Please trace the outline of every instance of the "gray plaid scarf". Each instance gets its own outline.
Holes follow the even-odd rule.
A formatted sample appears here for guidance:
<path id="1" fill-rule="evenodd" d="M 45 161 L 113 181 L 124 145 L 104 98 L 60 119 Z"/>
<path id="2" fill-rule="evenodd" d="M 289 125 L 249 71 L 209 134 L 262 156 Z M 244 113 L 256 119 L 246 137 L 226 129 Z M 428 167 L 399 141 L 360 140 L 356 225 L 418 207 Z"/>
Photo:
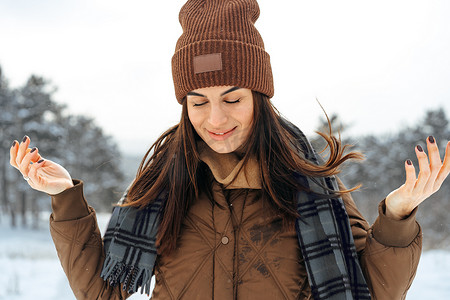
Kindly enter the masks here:
<path id="1" fill-rule="evenodd" d="M 297 173 L 296 177 L 306 187 L 313 192 L 297 192 L 297 210 L 301 216 L 296 223 L 296 229 L 300 246 L 306 267 L 314 300 L 327 299 L 339 300 L 344 299 L 371 299 L 358 259 L 347 213 L 343 201 L 340 197 L 332 198 L 320 196 L 329 193 L 323 186 L 336 190 L 338 189 L 335 177 L 317 178 L 310 178 Z M 167 195 L 160 195 L 150 206 L 142 210 L 130 207 L 115 207 L 104 237 L 104 246 L 106 257 L 101 274 L 102 278 L 112 286 L 123 283 L 123 289 L 131 293 L 136 292 L 141 286 L 141 292 L 150 293 L 150 284 L 154 266 L 157 255 L 155 242 L 158 229 L 161 206 Z M 307 139 L 299 129 L 292 124 L 289 124 L 297 136 L 306 158 L 318 164 L 320 158 L 315 152 Z M 127 195 L 127 189 L 119 202 L 123 202 Z"/>

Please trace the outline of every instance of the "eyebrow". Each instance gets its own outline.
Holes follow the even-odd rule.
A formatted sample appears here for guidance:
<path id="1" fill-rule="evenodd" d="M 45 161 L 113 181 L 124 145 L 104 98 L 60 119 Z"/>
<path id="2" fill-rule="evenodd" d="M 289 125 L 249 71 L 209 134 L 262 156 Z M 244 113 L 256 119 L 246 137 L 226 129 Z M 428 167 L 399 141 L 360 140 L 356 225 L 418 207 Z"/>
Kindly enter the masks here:
<path id="1" fill-rule="evenodd" d="M 240 89 L 240 87 L 233 87 L 228 90 L 222 93 L 220 96 L 224 96 L 224 95 L 234 91 Z M 202 97 L 206 97 L 207 96 L 194 92 L 188 92 L 187 95 L 198 96 Z"/>

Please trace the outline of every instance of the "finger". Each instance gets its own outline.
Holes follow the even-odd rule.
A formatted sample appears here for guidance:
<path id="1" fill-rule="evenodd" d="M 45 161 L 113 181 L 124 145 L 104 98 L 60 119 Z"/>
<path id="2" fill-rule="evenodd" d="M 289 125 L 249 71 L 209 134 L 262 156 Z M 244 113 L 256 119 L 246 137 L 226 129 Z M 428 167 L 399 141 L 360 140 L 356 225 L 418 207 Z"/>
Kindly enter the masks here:
<path id="1" fill-rule="evenodd" d="M 38 154 L 36 156 L 32 156 L 32 160 L 31 160 L 33 163 L 38 161 L 43 158 L 41 157 L 40 153 L 36 153 Z M 32 148 L 28 148 L 27 147 L 26 152 L 25 154 L 30 153 L 32 150 Z"/>
<path id="2" fill-rule="evenodd" d="M 430 160 L 430 164 L 432 167 L 433 170 L 433 165 L 435 165 L 438 167 L 438 171 L 442 165 L 442 161 L 441 160 L 437 143 L 434 137 L 433 136 L 429 136 L 427 139 L 427 143 L 428 155 Z"/>
<path id="3" fill-rule="evenodd" d="M 411 193 L 413 190 L 415 185 L 416 179 L 416 174 L 414 166 L 411 160 L 410 161 L 409 159 L 405 161 L 406 180 L 405 183 L 405 190 L 407 193 Z"/>
<path id="4" fill-rule="evenodd" d="M 21 142 L 19 146 L 18 151 L 16 158 L 16 163 L 19 167 L 24 157 L 27 153 L 27 150 L 30 143 L 30 141 L 29 137 L 25 135 Z"/>
<path id="5" fill-rule="evenodd" d="M 42 168 L 44 165 L 45 161 L 46 160 L 42 159 L 37 162 L 32 164 L 29 169 L 28 176 L 31 179 L 27 182 L 29 182 L 31 187 L 36 188 L 36 186 L 41 184 L 41 179 L 38 175 L 38 169 Z"/>
<path id="6" fill-rule="evenodd" d="M 450 140 L 447 144 L 446 150 L 444 158 L 444 161 L 440 170 L 435 181 L 435 188 L 439 189 L 445 179 L 446 179 L 450 172 Z"/>
<path id="7" fill-rule="evenodd" d="M 14 140 L 10 149 L 10 164 L 17 169 L 18 169 L 18 166 L 16 162 L 17 153 L 19 145 L 20 144 L 16 141 L 18 140 Z"/>
<path id="8" fill-rule="evenodd" d="M 420 193 L 423 193 L 425 187 L 428 181 L 428 179 L 430 175 L 430 168 L 427 155 L 426 154 L 423 149 L 420 145 L 417 145 L 415 149 L 419 164 L 420 171 L 414 189 Z"/>
<path id="9" fill-rule="evenodd" d="M 433 193 L 437 190 L 434 190 L 435 182 L 437 176 L 442 166 L 442 162 L 440 156 L 438 147 L 436 142 L 433 136 L 429 136 L 427 139 L 427 143 L 428 155 L 430 162 L 430 174 L 426 188 L 429 190 L 425 191 L 429 193 Z"/>
<path id="10" fill-rule="evenodd" d="M 23 176 L 27 176 L 30 177 L 28 175 L 30 167 L 30 162 L 31 164 L 32 157 L 36 156 L 38 150 L 35 146 L 30 152 L 25 155 L 22 161 L 19 165 L 19 169 L 23 175 Z"/>
<path id="11" fill-rule="evenodd" d="M 33 155 L 32 158 L 31 162 L 36 163 L 40 160 L 44 158 L 39 154 L 41 153 L 37 153 L 34 157 Z M 31 149 L 30 150 L 31 152 Z"/>

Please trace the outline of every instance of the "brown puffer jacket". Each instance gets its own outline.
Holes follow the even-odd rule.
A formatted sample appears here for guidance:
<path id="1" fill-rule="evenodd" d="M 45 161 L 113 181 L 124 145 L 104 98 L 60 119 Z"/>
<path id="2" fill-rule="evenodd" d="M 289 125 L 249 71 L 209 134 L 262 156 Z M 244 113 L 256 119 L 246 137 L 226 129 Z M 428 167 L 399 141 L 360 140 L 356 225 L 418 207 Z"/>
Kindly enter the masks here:
<path id="1" fill-rule="evenodd" d="M 227 189 L 222 188 L 235 174 L 241 163 L 236 155 L 226 155 L 208 151 L 201 151 L 201 158 L 209 167 L 214 177 L 212 184 L 214 206 L 203 192 L 191 207 L 184 221 L 182 232 L 177 249 L 169 256 L 162 255 L 158 257 L 154 270 L 156 283 L 152 296 L 153 300 L 168 299 L 311 299 L 309 286 L 295 230 L 282 231 L 280 216 L 275 213 L 261 200 L 258 169 L 255 160 L 250 162 Z M 421 252 L 421 230 L 415 219 L 416 209 L 406 220 L 396 221 L 385 217 L 384 200 L 379 205 L 379 216 L 371 229 L 358 210 L 349 194 L 343 197 L 348 213 L 357 250 L 373 299 L 404 299 L 415 275 Z M 82 193 L 83 181 L 73 180 L 75 186 L 57 195 L 52 195 L 51 233 L 62 265 L 77 299 L 124 299 L 129 296 L 118 287 L 113 288 L 99 277 L 104 259 L 102 242 L 93 209 L 87 205 Z"/>

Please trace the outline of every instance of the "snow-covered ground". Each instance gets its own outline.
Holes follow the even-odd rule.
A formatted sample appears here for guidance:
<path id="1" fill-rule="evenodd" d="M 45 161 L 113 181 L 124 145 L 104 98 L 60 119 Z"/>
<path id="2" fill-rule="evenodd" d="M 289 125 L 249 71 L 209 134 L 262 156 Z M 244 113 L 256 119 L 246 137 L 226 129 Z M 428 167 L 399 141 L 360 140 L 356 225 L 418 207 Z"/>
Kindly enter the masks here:
<path id="1" fill-rule="evenodd" d="M 44 215 L 41 230 L 13 229 L 4 224 L 0 223 L 0 300 L 20 300 L 31 299 L 56 300 L 75 299 L 70 288 L 67 280 L 58 260 L 48 229 L 48 213 Z M 423 253 L 415 280 L 407 296 L 407 300 L 432 299 L 450 299 L 450 251 L 434 250 Z M 102 214 L 98 216 L 101 231 L 105 230 L 109 215 Z M 148 299 L 147 295 L 136 294 L 129 298 L 133 300 Z"/>

